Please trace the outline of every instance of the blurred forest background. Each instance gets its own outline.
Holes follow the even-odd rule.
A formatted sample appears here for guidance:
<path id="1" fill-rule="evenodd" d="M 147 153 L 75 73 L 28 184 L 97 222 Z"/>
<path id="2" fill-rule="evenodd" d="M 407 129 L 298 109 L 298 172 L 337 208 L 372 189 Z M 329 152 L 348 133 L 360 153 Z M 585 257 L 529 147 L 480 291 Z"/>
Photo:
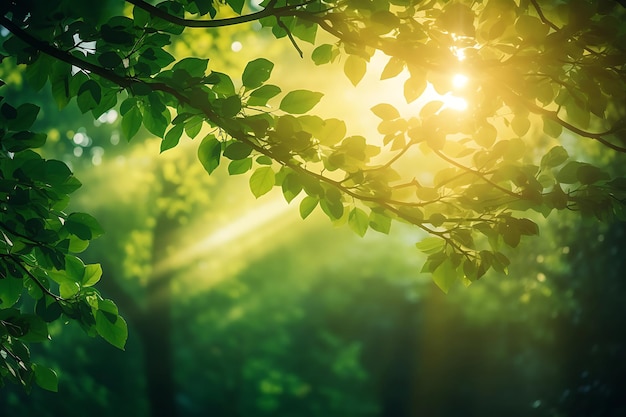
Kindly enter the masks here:
<path id="1" fill-rule="evenodd" d="M 43 107 L 35 128 L 49 133 L 44 156 L 68 162 L 84 185 L 74 196 L 72 209 L 90 212 L 103 224 L 107 234 L 93 243 L 85 254 L 85 261 L 103 263 L 101 291 L 116 300 L 131 330 L 125 352 L 96 339 L 88 339 L 77 325 L 51 327 L 55 345 L 38 345 L 32 355 L 60 372 L 59 394 L 36 389 L 28 396 L 18 386 L 0 390 L 0 416 L 173 416 L 172 404 L 179 416 L 261 417 L 440 416 L 626 416 L 626 326 L 626 224 L 601 225 L 596 219 L 561 216 L 543 219 L 542 236 L 527 240 L 513 253 L 509 276 L 490 274 L 468 288 L 456 287 L 445 296 L 420 269 L 424 259 L 412 244 L 419 238 L 395 223 L 390 237 L 370 231 L 362 240 L 345 228 L 334 228 L 320 212 L 301 222 L 295 202 L 288 206 L 277 189 L 257 201 L 250 193 L 246 175 L 230 177 L 224 165 L 209 178 L 195 158 L 197 144 L 192 141 L 158 156 L 158 143 L 145 131 L 130 144 L 120 138 L 119 118 L 113 109 L 95 122 L 79 112 L 74 103 L 60 112 L 47 94 L 34 93 L 25 87 L 4 91 L 12 103 L 33 102 Z M 319 107 L 328 117 L 339 113 L 360 132 L 375 131 L 358 116 L 377 102 L 403 99 L 389 84 L 374 84 L 377 74 L 354 90 L 338 68 L 315 68 L 306 59 L 302 62 L 287 41 L 276 41 L 253 25 L 212 31 L 189 31 L 186 41 L 171 46 L 175 55 L 211 57 L 211 69 L 239 73 L 248 60 L 264 55 L 278 63 L 273 76 L 295 86 L 312 85 L 328 94 Z M 21 72 L 6 60 L 2 64 L 2 78 L 20 82 Z M 595 153 L 595 161 L 610 170 L 611 160 Z"/>

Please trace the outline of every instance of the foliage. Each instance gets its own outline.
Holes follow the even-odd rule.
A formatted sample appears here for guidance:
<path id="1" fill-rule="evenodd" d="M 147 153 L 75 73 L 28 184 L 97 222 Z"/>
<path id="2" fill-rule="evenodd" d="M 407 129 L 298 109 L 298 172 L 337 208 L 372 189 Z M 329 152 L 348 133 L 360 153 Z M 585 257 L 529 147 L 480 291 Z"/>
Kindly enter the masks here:
<path id="1" fill-rule="evenodd" d="M 502 0 L 480 2 L 315 0 L 311 1 L 265 0 L 258 11 L 248 11 L 242 0 L 226 0 L 229 10 L 212 1 L 164 1 L 154 6 L 142 0 L 128 0 L 126 9 L 106 12 L 73 7 L 71 1 L 9 2 L 1 6 L 0 24 L 6 31 L 0 53 L 25 66 L 24 75 L 32 87 L 39 90 L 49 83 L 52 96 L 61 109 L 74 100 L 80 110 L 96 118 L 119 104 L 123 134 L 130 141 L 142 127 L 162 139 L 161 153 L 177 146 L 183 135 L 192 139 L 201 136 L 197 157 L 209 174 L 227 159 L 230 175 L 252 171 L 249 185 L 256 198 L 279 186 L 288 202 L 301 195 L 300 210 L 303 219 L 318 207 L 335 223 L 346 223 L 361 236 L 369 229 L 388 234 L 393 221 L 408 223 L 430 236 L 416 244 L 428 257 L 423 268 L 445 292 L 458 282 L 471 283 L 492 269 L 506 274 L 509 264 L 505 249 L 518 247 L 522 236 L 539 234 L 535 212 L 547 217 L 553 211 L 574 210 L 601 220 L 624 219 L 625 178 L 586 162 L 584 152 L 613 152 L 616 159 L 626 152 L 624 113 L 625 29 L 619 24 L 625 9 L 610 1 L 568 3 Z M 125 342 L 126 327 L 114 304 L 92 288 L 101 272 L 98 266 L 85 265 L 73 254 L 101 231 L 90 215 L 61 213 L 67 194 L 78 184 L 63 163 L 43 160 L 28 149 L 42 144 L 45 137 L 27 131 L 37 112 L 29 103 L 16 108 L 3 103 L 2 172 L 6 196 L 2 216 L 3 248 L 3 356 L 6 374 L 27 385 L 32 376 L 45 388 L 55 388 L 49 371 L 29 364 L 26 345 L 31 329 L 45 329 L 45 319 L 56 320 L 62 312 L 120 348 Z M 358 85 L 376 51 L 389 56 L 380 78 L 406 77 L 402 90 L 407 103 L 418 100 L 431 84 L 442 97 L 458 92 L 453 79 L 458 73 L 466 77 L 464 112 L 441 101 L 425 102 L 418 115 L 404 117 L 392 103 L 381 103 L 371 109 L 380 122 L 381 145 L 371 138 L 349 135 L 345 121 L 308 114 L 323 99 L 320 92 L 301 89 L 286 92 L 269 81 L 275 63 L 260 57 L 248 63 L 240 77 L 208 70 L 208 57 L 175 57 L 168 46 L 187 30 L 216 28 L 258 21 L 278 38 L 286 38 L 302 56 L 299 41 L 317 45 L 310 58 L 319 65 L 341 62 L 351 84 Z M 34 316 L 12 307 L 25 289 L 37 301 Z M 420 170 L 412 160 L 436 159 L 437 171 Z"/>
<path id="2" fill-rule="evenodd" d="M 78 321 L 89 335 L 98 334 L 111 343 L 122 348 L 126 339 L 126 326 L 113 301 L 103 299 L 94 287 L 103 273 L 98 264 L 85 265 L 75 254 L 83 251 L 91 240 L 102 234 L 102 229 L 93 217 L 85 213 L 64 213 L 70 194 L 81 185 L 64 163 L 54 160 L 46 160 L 30 149 L 43 145 L 46 136 L 29 130 L 39 110 L 37 106 L 27 103 L 16 108 L 3 101 L 0 105 L 0 118 L 2 150 L 0 154 L 2 215 L 0 226 L 2 231 L 0 275 L 0 340 L 2 361 L 0 367 L 3 382 L 7 379 L 29 388 L 33 381 L 43 388 L 56 392 L 57 386 L 56 374 L 50 369 L 31 362 L 29 350 L 26 343 L 43 341 L 49 338 L 48 323 L 59 320 L 72 319 Z M 26 313 L 17 306 L 22 297 L 21 303 L 32 307 L 32 313 Z"/>

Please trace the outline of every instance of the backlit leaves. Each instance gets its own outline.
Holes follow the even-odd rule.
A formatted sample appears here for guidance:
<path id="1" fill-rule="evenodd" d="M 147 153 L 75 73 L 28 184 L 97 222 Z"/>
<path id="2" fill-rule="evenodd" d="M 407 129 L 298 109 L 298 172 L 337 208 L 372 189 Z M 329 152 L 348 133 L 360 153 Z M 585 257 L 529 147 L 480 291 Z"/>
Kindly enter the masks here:
<path id="1" fill-rule="evenodd" d="M 210 174 L 219 166 L 221 156 L 222 152 L 221 147 L 221 142 L 212 135 L 207 135 L 202 141 L 198 148 L 197 154 L 200 162 L 206 171 Z"/>
<path id="2" fill-rule="evenodd" d="M 411 103 L 421 96 L 427 87 L 427 83 L 426 78 L 418 75 L 413 75 L 405 81 L 404 86 L 404 96 L 407 103 Z"/>
<path id="3" fill-rule="evenodd" d="M 253 194 L 258 198 L 263 195 L 270 191 L 275 184 L 275 174 L 271 167 L 267 166 L 263 167 L 257 168 L 250 178 L 249 182 L 250 188 Z"/>
<path id="4" fill-rule="evenodd" d="M 383 120 L 393 120 L 399 118 L 400 114 L 396 108 L 390 104 L 385 103 L 381 103 L 371 108 L 371 110 L 375 115 Z"/>
<path id="5" fill-rule="evenodd" d="M 248 63 L 245 68 L 242 77 L 243 85 L 250 90 L 261 86 L 264 82 L 268 80 L 275 63 L 263 58 L 259 58 Z"/>
<path id="6" fill-rule="evenodd" d="M 358 56 L 354 55 L 350 55 L 346 60 L 344 66 L 344 72 L 353 85 L 357 86 L 366 73 L 367 67 L 367 62 L 362 58 Z"/>
<path id="7" fill-rule="evenodd" d="M 549 168 L 551 167 L 555 167 L 562 164 L 567 160 L 569 156 L 566 150 L 561 146 L 555 146 L 548 151 L 541 159 L 541 166 Z"/>
<path id="8" fill-rule="evenodd" d="M 296 114 L 302 114 L 307 112 L 319 103 L 323 95 L 322 93 L 314 92 L 307 90 L 295 90 L 287 93 L 280 103 L 279 108 L 287 113 Z"/>
<path id="9" fill-rule="evenodd" d="M 37 16 L 44 8 L 30 6 L 29 15 L 10 12 L 19 2 L 10 3 L 3 19 L 10 19 L 37 42 L 6 25 L 1 53 L 24 67 L 24 80 L 38 91 L 49 81 L 51 94 L 59 108 L 74 104 L 95 118 L 116 106 L 119 93 L 125 98 L 119 107 L 121 133 L 130 141 L 142 128 L 161 139 L 161 153 L 178 145 L 183 133 L 192 138 L 205 131 L 197 152 L 202 167 L 211 174 L 226 156 L 230 176 L 248 173 L 251 191 L 257 198 L 279 185 L 287 202 L 303 196 L 298 209 L 304 219 L 318 206 L 334 223 L 345 223 L 361 237 L 370 229 L 387 234 L 394 219 L 412 224 L 430 235 L 416 245 L 427 258 L 423 269 L 445 293 L 460 279 L 467 284 L 492 270 L 507 273 L 509 261 L 501 249 L 519 247 L 525 237 L 539 234 L 537 223 L 518 214 L 531 211 L 547 217 L 550 211 L 568 209 L 602 219 L 625 218 L 626 186 L 591 161 L 612 159 L 596 150 L 575 162 L 568 153 L 579 155 L 578 142 L 588 140 L 620 151 L 622 144 L 625 91 L 623 41 L 618 18 L 609 8 L 595 16 L 595 6 L 582 2 L 552 6 L 536 2 L 415 2 L 396 0 L 390 2 L 370 1 L 279 3 L 280 17 L 267 15 L 259 22 L 300 51 L 299 40 L 314 43 L 319 28 L 336 37 L 314 47 L 311 58 L 316 66 L 337 61 L 353 86 L 361 85 L 373 58 L 386 55 L 380 79 L 403 78 L 392 93 L 414 104 L 404 119 L 393 104 L 383 103 L 370 108 L 380 123 L 367 137 L 355 135 L 342 119 L 305 115 L 321 102 L 322 93 L 301 89 L 290 91 L 276 105 L 271 101 L 283 92 L 280 86 L 267 84 L 275 64 L 261 57 L 246 64 L 239 83 L 223 72 L 207 72 L 209 59 L 190 57 L 177 60 L 172 53 L 184 28 L 135 6 L 129 15 L 112 16 L 100 25 L 93 16 L 72 16 L 71 10 Z M 111 301 L 102 299 L 93 287 L 103 274 L 99 265 L 86 265 L 75 255 L 103 232 L 93 217 L 80 213 L 65 214 L 70 192 L 81 186 L 62 161 L 46 161 L 30 149 L 44 145 L 45 135 L 29 131 L 40 109 L 29 102 L 16 107 L 0 102 L 0 200 L 3 204 L 0 246 L 3 258 L 0 284 L 0 344 L 26 349 L 22 342 L 48 339 L 47 323 L 61 318 L 77 320 L 87 330 L 122 348 L 127 336 L 126 324 Z M 154 7 L 180 19 L 208 15 L 217 22 L 217 3 L 209 0 L 163 1 Z M 56 377 L 48 369 L 0 361 L 0 371 L 20 382 L 18 368 L 46 389 L 56 390 Z M 466 110 L 455 109 L 447 100 L 452 92 L 467 102 Z M 27 297 L 35 298 L 35 315 L 25 315 L 14 306 L 29 305 Z M 451 78 L 459 71 L 472 81 L 456 88 Z M 242 0 L 224 1 L 239 16 L 246 3 Z M 443 98 L 424 97 L 429 82 Z"/>

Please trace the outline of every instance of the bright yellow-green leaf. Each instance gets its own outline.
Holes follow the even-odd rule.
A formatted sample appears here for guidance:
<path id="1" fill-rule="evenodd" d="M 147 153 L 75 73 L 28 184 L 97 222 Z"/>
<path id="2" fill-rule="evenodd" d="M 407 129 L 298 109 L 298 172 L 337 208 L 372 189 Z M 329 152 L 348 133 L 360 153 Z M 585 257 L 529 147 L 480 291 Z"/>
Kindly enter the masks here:
<path id="1" fill-rule="evenodd" d="M 275 174 L 271 167 L 267 166 L 257 168 L 250 178 L 249 182 L 250 186 L 252 192 L 257 198 L 265 194 L 270 191 L 275 184 Z"/>
<path id="2" fill-rule="evenodd" d="M 376 105 L 371 108 L 371 110 L 375 115 L 383 120 L 393 120 L 399 118 L 400 114 L 396 108 L 390 104 L 386 103 L 382 103 Z"/>
<path id="3" fill-rule="evenodd" d="M 346 60 L 344 66 L 344 72 L 353 85 L 356 86 L 361 80 L 365 74 L 367 69 L 367 62 L 362 58 L 358 56 L 354 55 L 350 55 Z"/>
<path id="4" fill-rule="evenodd" d="M 364 211 L 360 209 L 355 207 L 350 211 L 348 223 L 351 229 L 360 236 L 363 237 L 368 229 L 369 221 L 369 217 Z"/>

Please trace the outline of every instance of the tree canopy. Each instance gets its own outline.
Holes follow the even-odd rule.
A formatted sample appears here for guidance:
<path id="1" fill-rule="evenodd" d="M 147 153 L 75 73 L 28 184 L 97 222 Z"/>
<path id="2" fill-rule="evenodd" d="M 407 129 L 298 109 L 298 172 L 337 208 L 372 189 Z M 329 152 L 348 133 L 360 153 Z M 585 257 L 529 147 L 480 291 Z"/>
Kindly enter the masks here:
<path id="1" fill-rule="evenodd" d="M 197 159 L 209 174 L 227 161 L 229 175 L 251 172 L 249 187 L 256 198 L 279 186 L 287 202 L 297 201 L 302 219 L 319 207 L 333 223 L 345 224 L 362 237 L 369 229 L 387 234 L 395 221 L 415 226 L 417 249 L 429 255 L 423 269 L 445 293 L 458 282 L 468 285 L 489 271 L 508 272 L 507 248 L 517 248 L 523 236 L 538 235 L 541 218 L 559 211 L 573 211 L 605 221 L 625 219 L 626 179 L 621 172 L 591 162 L 619 160 L 626 151 L 626 52 L 626 28 L 621 25 L 626 10 L 616 2 L 509 0 L 462 1 L 366 0 L 266 0 L 257 5 L 240 0 L 171 0 L 155 3 L 138 0 L 92 4 L 55 0 L 46 2 L 11 1 L 1 4 L 1 57 L 18 65 L 30 87 L 50 93 L 59 108 L 73 104 L 96 119 L 113 108 L 120 110 L 122 134 L 130 141 L 142 127 L 161 139 L 161 153 L 179 145 L 181 138 L 197 139 Z M 48 390 L 56 390 L 56 373 L 31 361 L 27 344 L 48 339 L 47 322 L 74 319 L 87 331 L 123 349 L 127 335 L 126 323 L 112 300 L 106 299 L 94 287 L 103 272 L 98 264 L 85 265 L 78 255 L 104 231 L 90 214 L 65 212 L 70 194 L 81 185 L 63 162 L 45 159 L 33 149 L 43 146 L 47 136 L 30 130 L 40 109 L 33 103 L 10 103 L 3 100 L 0 109 L 0 190 L 2 194 L 0 256 L 0 377 L 29 386 L 34 382 Z M 220 57 L 175 56 L 172 43 L 195 32 L 255 22 L 303 56 L 302 43 L 315 45 L 309 58 L 323 71 L 326 65 L 339 65 L 355 88 L 371 68 L 372 57 L 382 54 L 386 61 L 379 78 L 401 80 L 402 90 L 397 93 L 408 103 L 421 103 L 416 114 L 403 114 L 395 103 L 379 103 L 365 116 L 378 118 L 378 132 L 365 136 L 351 135 L 349 121 L 314 115 L 323 93 L 303 88 L 287 91 L 270 77 L 275 66 L 288 64 L 259 57 L 249 62 L 241 73 L 231 74 L 210 70 L 210 62 Z"/>

